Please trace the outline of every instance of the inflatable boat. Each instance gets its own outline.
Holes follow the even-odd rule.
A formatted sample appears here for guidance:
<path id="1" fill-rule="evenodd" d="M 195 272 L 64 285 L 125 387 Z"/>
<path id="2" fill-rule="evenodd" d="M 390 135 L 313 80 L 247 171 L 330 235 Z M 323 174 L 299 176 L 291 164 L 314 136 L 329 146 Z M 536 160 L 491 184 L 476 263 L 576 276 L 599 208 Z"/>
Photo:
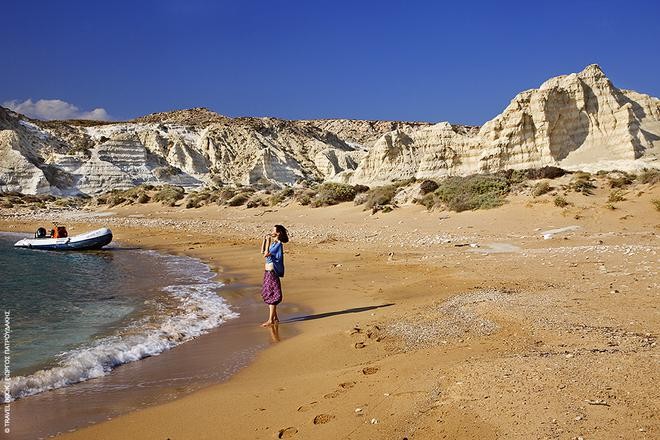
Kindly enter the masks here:
<path id="1" fill-rule="evenodd" d="M 71 236 L 67 236 L 65 229 L 63 227 L 59 227 L 54 230 L 60 234 L 55 233 L 48 237 L 45 233 L 45 229 L 41 228 L 35 234 L 35 238 L 25 238 L 15 243 L 15 247 L 45 250 L 88 250 L 99 249 L 111 242 L 113 237 L 111 230 L 107 228 L 103 228 L 82 234 Z M 64 237 L 61 230 L 64 230 Z"/>

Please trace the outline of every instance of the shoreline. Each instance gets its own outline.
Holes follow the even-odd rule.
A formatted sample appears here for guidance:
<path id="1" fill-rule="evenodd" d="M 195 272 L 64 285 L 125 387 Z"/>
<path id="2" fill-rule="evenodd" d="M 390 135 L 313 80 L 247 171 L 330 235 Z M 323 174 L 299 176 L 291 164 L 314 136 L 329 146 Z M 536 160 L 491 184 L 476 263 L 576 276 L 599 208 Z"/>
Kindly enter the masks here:
<path id="1" fill-rule="evenodd" d="M 229 380 L 175 400 L 130 413 L 111 421 L 61 436 L 66 439 L 171 438 L 217 438 L 218 431 L 228 438 L 417 438 L 507 438 L 600 436 L 652 438 L 659 430 L 655 387 L 656 340 L 660 331 L 656 296 L 660 283 L 657 268 L 659 222 L 648 201 L 658 190 L 652 188 L 642 199 L 621 203 L 616 212 L 596 207 L 607 198 L 607 193 L 576 199 L 575 206 L 562 210 L 547 204 L 513 200 L 504 207 L 482 212 L 440 213 L 409 207 L 374 216 L 348 205 L 319 209 L 287 208 L 275 212 L 201 208 L 192 212 L 155 206 L 120 208 L 104 221 L 176 231 L 178 249 L 190 255 L 220 261 L 222 237 L 227 238 L 224 256 L 247 271 L 260 265 L 251 236 L 273 222 L 283 223 L 294 233 L 287 251 L 287 276 L 283 281 L 285 303 L 308 307 L 310 315 L 301 320 L 298 312 L 287 313 L 280 329 L 295 327 L 301 332 L 262 352 Z M 151 239 L 140 236 L 137 244 L 147 246 Z M 543 234 L 557 229 L 548 240 Z"/>
<path id="2" fill-rule="evenodd" d="M 201 256 L 193 256 L 176 247 L 153 247 L 141 245 L 139 249 L 154 250 L 164 255 L 183 256 L 197 259 L 214 271 L 213 280 L 220 281 L 224 284 L 218 293 L 228 302 L 233 311 L 241 310 L 239 317 L 226 321 L 205 334 L 153 356 L 148 356 L 139 360 L 117 366 L 107 375 L 26 397 L 13 402 L 14 420 L 19 419 L 18 413 L 40 413 L 39 423 L 29 422 L 30 427 L 25 430 L 25 423 L 15 423 L 11 438 L 32 438 L 36 435 L 56 434 L 77 429 L 145 407 L 144 400 L 149 402 L 146 406 L 158 405 L 190 394 L 200 389 L 224 382 L 236 371 L 248 365 L 257 353 L 268 346 L 268 342 L 255 333 L 261 333 L 250 328 L 261 307 L 250 292 L 258 287 L 248 274 L 236 271 L 228 264 L 217 265 L 218 260 L 208 261 Z M 217 365 L 221 371 L 213 378 L 208 377 L 189 380 L 187 385 L 177 383 L 173 396 L 166 386 L 140 392 L 129 391 L 112 394 L 112 387 L 124 388 L 123 384 L 127 380 L 137 385 L 155 371 L 165 375 L 167 367 L 154 367 L 153 364 L 167 357 L 167 364 L 180 363 L 186 356 L 195 355 L 194 345 L 216 345 L 222 350 L 224 359 Z M 65 422 L 56 414 L 49 410 L 49 406 L 67 398 L 71 395 L 93 405 L 94 400 L 104 400 L 104 406 L 94 408 L 107 414 L 90 414 L 79 406 L 69 406 L 67 414 L 73 417 Z M 122 232 L 121 247 L 133 247 L 142 231 L 128 229 Z M 58 428 L 37 428 L 50 423 Z M 110 390 L 100 399 L 102 390 L 106 387 Z M 296 331 L 291 328 L 286 334 L 291 335 Z M 26 223 L 18 227 L 27 231 Z M 55 414 L 49 418 L 47 412 Z M 179 382 L 176 378 L 172 377 L 172 381 Z M 14 230 L 8 233 L 21 233 Z M 128 406 L 122 410 L 121 405 Z"/>

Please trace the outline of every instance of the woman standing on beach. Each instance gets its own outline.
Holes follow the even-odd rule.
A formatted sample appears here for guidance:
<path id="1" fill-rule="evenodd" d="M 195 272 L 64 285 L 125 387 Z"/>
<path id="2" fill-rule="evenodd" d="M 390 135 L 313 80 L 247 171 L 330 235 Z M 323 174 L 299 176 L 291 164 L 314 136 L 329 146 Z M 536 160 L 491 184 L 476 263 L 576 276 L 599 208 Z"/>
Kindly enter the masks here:
<path id="1" fill-rule="evenodd" d="M 287 229 L 281 225 L 275 225 L 270 234 L 265 236 L 262 242 L 261 251 L 265 258 L 265 268 L 262 292 L 262 297 L 264 301 L 269 307 L 269 319 L 261 325 L 264 326 L 271 326 L 279 322 L 276 307 L 282 300 L 282 294 L 280 278 L 284 276 L 284 255 L 283 244 L 289 241 Z"/>

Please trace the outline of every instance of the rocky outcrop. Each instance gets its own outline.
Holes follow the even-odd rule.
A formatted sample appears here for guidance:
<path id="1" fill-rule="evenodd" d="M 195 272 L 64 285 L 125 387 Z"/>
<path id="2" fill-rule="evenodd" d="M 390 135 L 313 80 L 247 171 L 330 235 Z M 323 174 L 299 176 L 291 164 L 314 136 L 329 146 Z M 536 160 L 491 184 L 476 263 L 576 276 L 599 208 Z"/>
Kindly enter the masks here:
<path id="1" fill-rule="evenodd" d="M 597 65 L 590 65 L 580 73 L 553 78 L 547 81 L 537 90 L 526 91 L 518 95 L 502 114 L 483 126 L 480 133 L 484 140 L 485 152 L 482 165 L 488 169 L 519 162 L 524 164 L 541 165 L 557 165 L 569 168 L 589 166 L 602 161 L 631 161 L 641 158 L 647 149 L 654 149 L 659 132 L 646 124 L 658 121 L 659 101 L 643 94 L 633 100 L 614 86 Z"/>
<path id="2" fill-rule="evenodd" d="M 290 185 L 302 179 L 342 181 L 372 185 L 408 178 L 431 178 L 551 165 L 569 169 L 625 169 L 657 166 L 660 149 L 660 101 L 654 97 L 616 88 L 597 65 L 591 65 L 579 73 L 552 78 L 536 89 L 519 93 L 501 114 L 479 128 L 441 122 L 433 125 L 421 122 L 369 121 L 339 119 L 290 121 L 273 118 L 229 118 L 202 108 L 152 114 L 126 122 L 70 121 L 36 121 L 0 107 L 0 191 L 47 192 L 58 194 L 93 194 L 115 188 L 126 188 L 145 182 L 199 186 L 207 183 L 260 184 Z"/>
<path id="3" fill-rule="evenodd" d="M 336 134 L 340 138 L 349 144 L 357 144 L 369 148 L 385 133 L 397 130 L 410 131 L 414 129 L 432 125 L 426 122 L 414 122 L 380 121 L 350 120 L 344 119 L 330 119 L 326 120 L 319 120 L 299 121 Z"/>
<path id="4" fill-rule="evenodd" d="M 660 166 L 658 155 L 660 151 L 660 100 L 650 96 L 616 88 L 597 65 L 590 65 L 579 73 L 556 77 L 547 81 L 538 89 L 525 91 L 517 95 L 502 113 L 476 131 L 442 123 L 405 133 L 396 130 L 380 138 L 354 171 L 342 172 L 333 179 L 366 184 L 381 184 L 396 179 L 435 177 L 491 172 L 506 169 L 524 169 L 551 165 L 569 169 L 597 170 L 602 169 L 625 169 Z"/>
<path id="5" fill-rule="evenodd" d="M 355 171 L 345 171 L 335 176 L 333 180 L 374 185 L 386 184 L 394 180 L 400 180 L 412 178 L 442 178 L 450 175 L 469 174 L 474 167 L 479 153 L 475 139 L 476 128 L 452 125 L 446 122 L 441 123 L 411 131 L 396 130 L 386 134 L 379 139 L 361 161 Z"/>
<path id="6" fill-rule="evenodd" d="M 109 123 L 82 121 L 36 121 L 0 108 L 0 127 L 8 132 L 2 139 L 0 146 L 9 153 L 0 157 L 1 174 L 0 191 L 47 192 L 59 194 L 93 194 L 116 188 L 126 188 L 142 183 L 171 183 L 186 186 L 200 186 L 206 183 L 263 184 L 289 185 L 304 179 L 324 180 L 348 169 L 354 169 L 371 144 L 382 135 L 395 127 L 410 130 L 424 123 L 337 120 L 317 121 L 289 121 L 272 118 L 228 118 L 205 109 L 195 109 L 153 114 L 127 122 Z"/>
<path id="7" fill-rule="evenodd" d="M 33 163 L 29 161 L 21 151 L 21 143 L 18 135 L 13 130 L 1 130 L 0 133 L 0 166 L 0 186 L 5 191 L 16 191 L 33 194 L 47 192 L 51 192 L 51 187 L 42 170 Z"/>

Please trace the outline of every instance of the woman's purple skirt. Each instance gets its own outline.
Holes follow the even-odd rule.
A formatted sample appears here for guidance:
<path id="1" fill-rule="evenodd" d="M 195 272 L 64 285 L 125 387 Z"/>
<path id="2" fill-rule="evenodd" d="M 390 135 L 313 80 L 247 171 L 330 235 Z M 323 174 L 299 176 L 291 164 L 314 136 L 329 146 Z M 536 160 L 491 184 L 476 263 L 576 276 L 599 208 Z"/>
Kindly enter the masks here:
<path id="1" fill-rule="evenodd" d="M 262 291 L 262 297 L 265 303 L 271 305 L 275 305 L 279 304 L 282 300 L 282 293 L 280 281 L 279 277 L 275 273 L 274 271 L 265 271 L 264 276 Z"/>

